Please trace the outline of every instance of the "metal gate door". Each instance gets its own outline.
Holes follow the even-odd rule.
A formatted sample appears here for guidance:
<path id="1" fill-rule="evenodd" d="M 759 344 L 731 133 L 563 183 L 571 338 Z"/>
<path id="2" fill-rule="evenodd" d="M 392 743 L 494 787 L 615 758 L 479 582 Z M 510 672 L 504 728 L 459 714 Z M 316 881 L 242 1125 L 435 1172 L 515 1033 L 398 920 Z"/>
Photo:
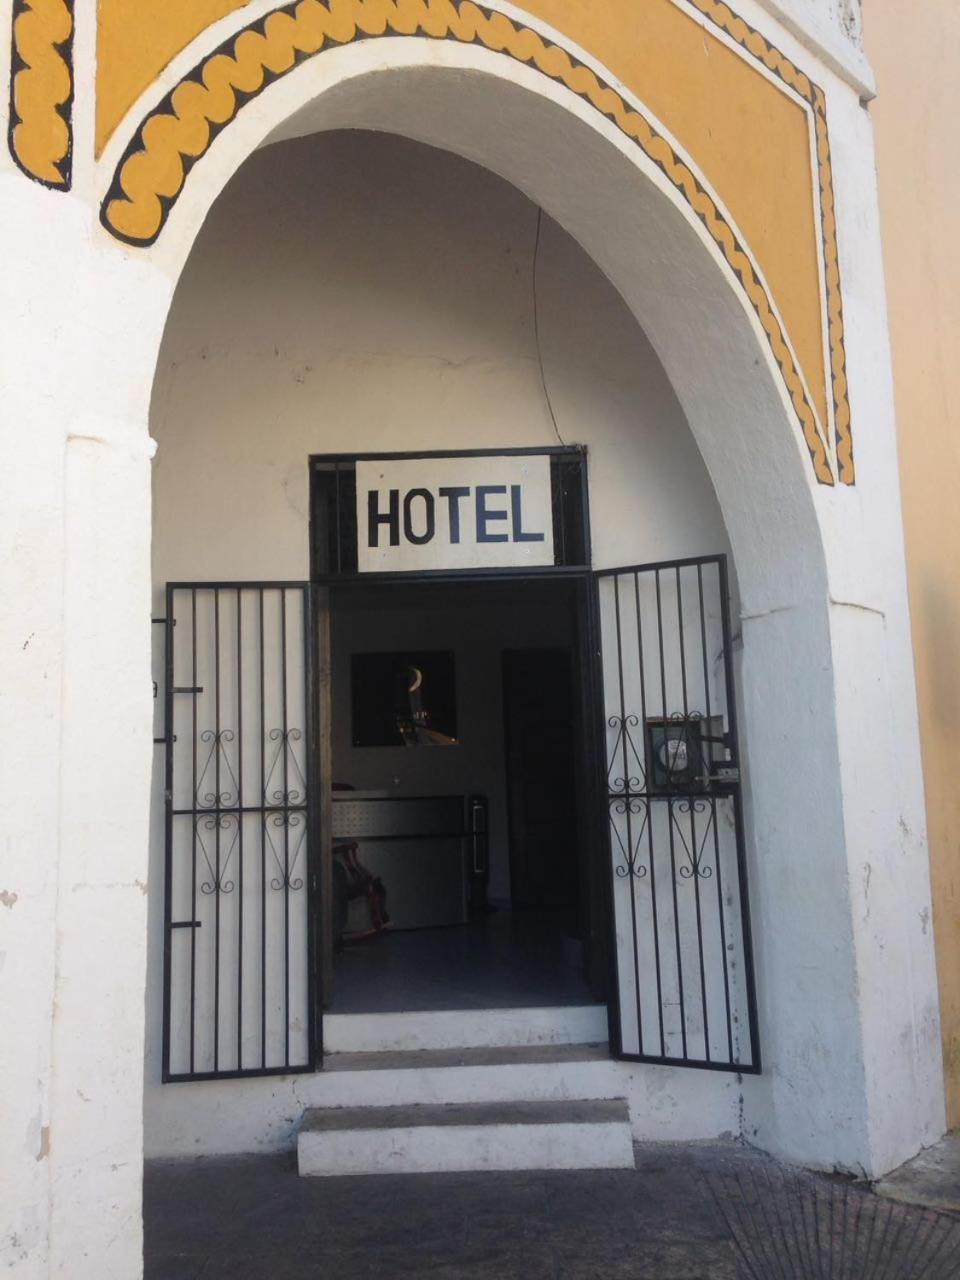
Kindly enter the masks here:
<path id="1" fill-rule="evenodd" d="M 599 571 L 597 581 L 606 741 L 606 792 L 609 820 L 620 1056 L 646 1061 L 741 1072 L 758 1072 L 760 1067 L 743 834 L 743 825 L 725 557 L 712 557 Z"/>
<path id="2" fill-rule="evenodd" d="M 311 590 L 306 583 L 168 584 L 166 604 L 165 775 L 166 822 L 163 1077 L 166 1081 L 312 1071 L 318 1050 L 318 1016 L 315 1008 L 316 878 L 314 874 L 315 732 L 314 650 Z"/>

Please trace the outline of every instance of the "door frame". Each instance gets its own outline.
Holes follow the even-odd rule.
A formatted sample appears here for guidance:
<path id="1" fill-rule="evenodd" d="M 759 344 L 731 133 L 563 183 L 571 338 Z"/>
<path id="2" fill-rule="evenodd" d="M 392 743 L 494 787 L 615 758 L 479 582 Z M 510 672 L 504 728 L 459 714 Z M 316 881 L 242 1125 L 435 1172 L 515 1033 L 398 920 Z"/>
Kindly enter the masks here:
<path id="1" fill-rule="evenodd" d="M 322 719 L 321 704 L 330 706 L 329 592 L 331 587 L 420 585 L 445 583 L 567 580 L 573 583 L 577 635 L 574 643 L 580 679 L 581 715 L 586 737 L 576 766 L 584 772 L 586 807 L 584 829 L 597 852 L 588 869 L 591 935 L 603 950 L 598 967 L 602 971 L 611 1045 L 620 1042 L 613 905 L 606 871 L 609 860 L 604 800 L 605 766 L 602 685 L 596 674 L 601 658 L 592 553 L 587 450 L 584 445 L 554 445 L 447 450 L 373 451 L 311 454 L 308 459 L 309 577 L 312 592 L 324 603 L 320 622 L 315 709 L 319 764 L 330 767 L 329 717 Z M 579 462 L 579 530 L 582 553 L 580 563 L 540 566 L 360 573 L 355 570 L 331 572 L 328 540 L 332 520 L 339 531 L 339 488 L 334 510 L 322 509 L 317 494 L 320 465 L 347 468 L 358 461 L 547 455 L 558 468 L 565 459 Z M 322 922 L 331 910 L 332 852 L 329 785 L 326 800 L 317 800 L 315 824 L 316 872 Z M 326 997 L 332 995 L 332 930 L 328 925 L 310 957 L 315 978 L 318 1066 L 322 1064 L 322 1022 Z M 567 554 L 562 489 L 560 493 L 560 555 Z M 327 806 L 326 823 L 322 823 L 324 802 Z"/>
<path id="2" fill-rule="evenodd" d="M 716 561 L 719 565 L 722 584 L 725 663 L 730 689 L 728 716 L 736 739 L 736 691 L 730 652 L 729 592 L 726 554 L 720 553 L 598 569 L 593 568 L 586 449 L 579 446 L 541 447 L 319 454 L 309 457 L 309 544 L 311 589 L 322 592 L 328 607 L 330 587 L 419 585 L 447 583 L 567 580 L 573 584 L 577 629 L 576 650 L 584 738 L 576 767 L 582 772 L 587 810 L 582 828 L 587 845 L 584 882 L 590 895 L 587 918 L 591 943 L 603 949 L 593 973 L 602 975 L 612 1056 L 658 1064 L 731 1070 L 745 1074 L 760 1070 L 755 982 L 746 869 L 742 800 L 738 786 L 735 795 L 738 861 L 749 986 L 748 1008 L 754 1063 L 725 1066 L 627 1054 L 623 1050 L 614 893 L 611 877 L 613 846 L 608 801 L 607 733 L 600 588 L 601 578 L 627 571 L 678 570 L 682 567 Z M 330 573 L 330 529 L 336 527 L 336 559 L 340 561 L 340 487 L 336 487 L 335 505 L 322 507 L 318 499 L 321 464 L 332 464 L 334 472 L 360 460 L 415 459 L 462 456 L 528 456 L 537 454 L 580 459 L 580 547 L 583 556 L 578 563 L 536 567 L 457 569 L 361 573 L 355 569 Z M 317 991 L 317 1045 L 322 1045 L 323 994 L 332 994 L 332 933 L 328 926 L 321 944 L 331 975 L 329 980 L 319 968 L 313 990 Z M 325 830 L 316 828 L 320 884 L 330 885 L 332 856 L 328 820 Z M 329 705 L 329 606 L 326 615 L 326 698 Z M 565 523 L 561 488 L 559 518 L 555 507 L 555 529 Z M 330 896 L 328 888 L 321 911 L 329 912 Z M 325 542 L 318 517 L 322 510 Z"/>

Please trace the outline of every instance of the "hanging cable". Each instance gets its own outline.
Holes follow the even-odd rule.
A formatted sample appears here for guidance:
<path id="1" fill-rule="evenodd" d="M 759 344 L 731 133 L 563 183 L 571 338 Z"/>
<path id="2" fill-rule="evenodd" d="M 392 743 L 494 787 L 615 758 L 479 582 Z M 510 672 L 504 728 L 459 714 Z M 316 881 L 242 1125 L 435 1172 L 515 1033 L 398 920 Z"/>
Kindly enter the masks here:
<path id="1" fill-rule="evenodd" d="M 539 326 L 539 306 L 537 282 L 541 233 L 543 214 L 542 208 L 538 207 L 537 212 L 536 233 L 533 257 L 532 270 L 533 322 L 540 380 L 543 394 L 557 440 L 563 446 L 567 445 L 559 431 L 556 417 L 546 380 Z"/>

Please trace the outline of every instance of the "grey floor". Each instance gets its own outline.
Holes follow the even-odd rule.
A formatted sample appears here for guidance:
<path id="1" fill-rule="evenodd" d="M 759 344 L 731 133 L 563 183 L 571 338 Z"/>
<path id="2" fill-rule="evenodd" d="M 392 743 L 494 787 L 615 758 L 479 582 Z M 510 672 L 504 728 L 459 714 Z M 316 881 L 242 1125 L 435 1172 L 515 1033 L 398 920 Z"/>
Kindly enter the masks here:
<path id="1" fill-rule="evenodd" d="M 960 1216 L 960 1132 L 948 1133 L 940 1142 L 926 1150 L 881 1181 L 877 1188 L 880 1194 L 904 1203 L 921 1205 Z"/>
<path id="2" fill-rule="evenodd" d="M 463 926 L 385 933 L 368 940 L 348 945 L 336 958 L 333 1013 L 345 1013 L 579 1005 L 597 1002 L 584 979 L 581 944 L 563 933 L 557 914 L 503 908 Z"/>
<path id="3" fill-rule="evenodd" d="M 145 1174 L 146 1280 L 385 1280 L 430 1276 L 434 1280 L 843 1280 L 954 1280 L 960 1270 L 960 1220 L 884 1200 L 861 1187 L 789 1169 L 735 1144 L 649 1145 L 637 1149 L 637 1170 L 601 1172 L 433 1175 L 299 1179 L 292 1155 L 150 1163 Z"/>

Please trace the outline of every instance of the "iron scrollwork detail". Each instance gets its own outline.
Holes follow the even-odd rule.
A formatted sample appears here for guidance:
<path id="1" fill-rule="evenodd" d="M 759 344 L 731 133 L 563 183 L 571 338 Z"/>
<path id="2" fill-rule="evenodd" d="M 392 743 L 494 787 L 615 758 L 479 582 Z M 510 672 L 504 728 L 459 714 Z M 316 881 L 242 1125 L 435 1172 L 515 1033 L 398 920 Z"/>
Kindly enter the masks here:
<path id="1" fill-rule="evenodd" d="M 229 865 L 239 839 L 239 815 L 234 813 L 222 814 L 209 813 L 195 819 L 195 830 L 198 845 L 210 876 L 200 884 L 201 893 L 208 896 L 233 893 L 235 882 L 226 878 Z M 206 830 L 218 845 L 217 851 L 212 858 L 201 830 Z M 226 853 L 221 862 L 222 843 L 221 832 L 233 832 Z"/>
<path id="2" fill-rule="evenodd" d="M 615 867 L 615 875 L 622 880 L 631 877 L 641 879 L 647 876 L 647 866 L 639 861 L 639 850 L 649 822 L 649 802 L 642 797 L 625 795 L 618 797 L 611 797 L 611 826 L 622 856 L 622 861 L 618 861 Z M 622 837 L 614 814 L 626 816 L 627 842 Z M 634 839 L 631 818 L 643 816 L 639 826 L 639 830 Z"/>
<path id="3" fill-rule="evenodd" d="M 232 729 L 213 730 L 209 728 L 200 734 L 200 741 L 210 746 L 198 778 L 195 795 L 196 804 L 199 809 L 219 809 L 231 807 L 238 802 L 239 784 L 227 747 L 234 741 L 235 735 Z M 221 770 L 225 770 L 232 789 L 221 790 Z M 211 775 L 213 789 L 203 790 L 211 787 Z"/>
<path id="4" fill-rule="evenodd" d="M 275 745 L 264 784 L 263 798 L 267 811 L 264 815 L 264 830 L 278 873 L 270 882 L 273 891 L 297 891 L 303 889 L 304 879 L 295 873 L 306 835 L 306 816 L 303 810 L 306 800 L 306 781 L 296 747 L 304 738 L 299 727 L 270 729 L 266 739 Z M 293 851 L 291 859 L 291 832 L 294 838 Z M 275 840 L 271 827 L 278 836 Z"/>
<path id="5" fill-rule="evenodd" d="M 264 801 L 266 805 L 301 805 L 305 802 L 306 782 L 294 745 L 302 740 L 303 734 L 299 728 L 273 728 L 267 735 L 269 740 L 275 747 L 264 785 Z M 297 785 L 291 786 L 291 780 Z"/>
<path id="6" fill-rule="evenodd" d="M 646 769 L 642 756 L 637 747 L 630 729 L 639 729 L 640 719 L 636 714 L 609 715 L 608 726 L 616 730 L 616 735 L 608 753 L 609 764 L 607 777 L 609 792 L 616 794 L 629 794 L 635 791 L 642 791 L 646 784 Z M 614 774 L 618 761 L 622 764 L 624 776 L 615 778 Z M 638 770 L 636 775 L 631 774 L 634 767 Z"/>
<path id="7" fill-rule="evenodd" d="M 702 880 L 710 879 L 714 873 L 712 867 L 704 863 L 704 852 L 716 819 L 715 805 L 706 799 L 689 798 L 670 803 L 671 820 L 687 860 L 679 869 L 679 876 L 688 881 L 698 878 Z M 696 834 L 696 815 L 709 814 L 702 838 L 698 840 Z M 677 812 L 684 816 L 690 816 L 690 842 L 685 838 L 680 822 L 677 818 Z"/>
<path id="8" fill-rule="evenodd" d="M 306 833 L 305 814 L 299 811 L 276 811 L 264 815 L 264 829 L 270 849 L 277 867 L 278 874 L 272 877 L 270 883 L 272 889 L 277 892 L 287 889 L 295 892 L 302 889 L 304 884 L 303 878 L 295 873 Z M 270 826 L 283 832 L 282 840 L 284 857 L 282 859 L 270 830 Z M 290 831 L 296 835 L 292 859 L 290 859 Z"/>

